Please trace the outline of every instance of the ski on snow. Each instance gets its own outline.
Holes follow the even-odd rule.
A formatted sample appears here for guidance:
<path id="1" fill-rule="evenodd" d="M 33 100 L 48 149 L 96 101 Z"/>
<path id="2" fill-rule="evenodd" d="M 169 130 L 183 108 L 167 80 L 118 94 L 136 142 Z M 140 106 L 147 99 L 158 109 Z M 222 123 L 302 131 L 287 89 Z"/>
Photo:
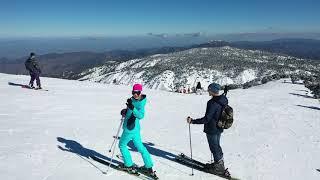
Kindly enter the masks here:
<path id="1" fill-rule="evenodd" d="M 35 90 L 42 91 L 50 91 L 46 89 L 44 89 L 40 88 L 42 89 L 38 88 L 33 88 L 27 85 L 22 85 L 24 86 L 20 86 L 23 88 Z"/>
<path id="2" fill-rule="evenodd" d="M 203 163 L 194 159 L 192 159 L 184 154 L 182 153 L 180 154 L 178 154 L 175 159 L 176 159 L 176 161 L 187 166 L 198 170 L 201 171 L 215 175 L 229 180 L 240 180 L 240 179 L 229 176 L 222 175 L 218 174 L 216 174 L 209 172 L 205 169 L 205 163 Z"/>
<path id="3" fill-rule="evenodd" d="M 126 173 L 140 178 L 141 179 L 155 180 L 160 179 L 154 174 L 155 175 L 151 175 L 142 171 L 141 168 L 137 167 L 135 168 L 136 172 L 129 172 L 125 169 L 123 168 L 124 166 L 125 165 L 121 162 L 116 163 L 118 164 L 112 163 L 110 162 L 94 156 L 90 156 L 90 158 L 98 162 L 107 166 L 113 167 L 112 168 Z M 141 175 L 144 175 L 144 177 L 139 176 Z"/>

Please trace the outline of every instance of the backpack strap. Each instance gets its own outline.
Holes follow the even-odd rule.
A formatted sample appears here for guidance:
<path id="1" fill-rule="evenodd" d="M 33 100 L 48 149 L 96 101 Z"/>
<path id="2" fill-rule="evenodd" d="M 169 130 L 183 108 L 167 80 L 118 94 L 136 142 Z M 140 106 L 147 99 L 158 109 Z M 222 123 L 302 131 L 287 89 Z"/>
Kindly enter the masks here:
<path id="1" fill-rule="evenodd" d="M 223 95 L 221 95 L 218 100 L 214 101 L 216 103 L 220 105 L 221 107 L 221 109 L 219 117 L 217 120 L 218 120 L 218 122 L 221 117 L 223 111 L 226 106 L 227 105 L 224 105 L 219 101 L 222 96 Z"/>
<path id="2" fill-rule="evenodd" d="M 214 101 L 221 106 L 223 109 L 224 106 L 221 102 L 220 103 L 218 99 L 217 101 Z"/>
<path id="3" fill-rule="evenodd" d="M 222 94 L 219 98 L 219 99 L 214 101 L 214 102 L 218 104 L 223 108 L 227 105 L 224 105 L 219 101 L 222 96 L 225 94 Z"/>

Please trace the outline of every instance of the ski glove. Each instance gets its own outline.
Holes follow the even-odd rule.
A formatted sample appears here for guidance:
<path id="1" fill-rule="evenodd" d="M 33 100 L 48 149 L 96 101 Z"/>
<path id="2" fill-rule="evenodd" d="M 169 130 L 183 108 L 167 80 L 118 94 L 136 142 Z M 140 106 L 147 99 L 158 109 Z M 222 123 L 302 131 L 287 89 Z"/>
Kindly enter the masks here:
<path id="1" fill-rule="evenodd" d="M 132 104 L 132 100 L 130 97 L 128 100 L 127 98 L 127 103 L 126 104 L 129 109 L 133 110 L 134 109 L 134 105 Z"/>
<path id="2" fill-rule="evenodd" d="M 187 119 L 187 123 L 192 124 L 192 120 L 194 120 L 192 118 L 188 116 Z"/>
<path id="3" fill-rule="evenodd" d="M 127 116 L 126 115 L 127 109 L 122 109 L 120 113 L 122 116 L 123 117 Z"/>

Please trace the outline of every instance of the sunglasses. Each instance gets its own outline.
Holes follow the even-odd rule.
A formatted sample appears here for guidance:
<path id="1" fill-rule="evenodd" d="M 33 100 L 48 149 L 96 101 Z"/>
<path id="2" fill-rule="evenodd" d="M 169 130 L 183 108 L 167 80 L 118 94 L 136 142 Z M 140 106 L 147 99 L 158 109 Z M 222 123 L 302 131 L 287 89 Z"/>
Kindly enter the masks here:
<path id="1" fill-rule="evenodd" d="M 132 95 L 136 94 L 139 95 L 141 94 L 141 91 L 132 91 Z"/>

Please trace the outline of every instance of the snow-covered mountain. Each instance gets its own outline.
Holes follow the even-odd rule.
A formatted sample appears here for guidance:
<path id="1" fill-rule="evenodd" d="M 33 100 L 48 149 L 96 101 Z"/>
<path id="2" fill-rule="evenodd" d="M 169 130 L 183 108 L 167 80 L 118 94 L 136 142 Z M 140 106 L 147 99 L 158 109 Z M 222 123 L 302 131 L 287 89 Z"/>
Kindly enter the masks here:
<path id="1" fill-rule="evenodd" d="M 204 87 L 213 82 L 219 83 L 222 85 L 233 85 L 237 88 L 251 81 L 255 81 L 260 84 L 263 77 L 275 75 L 278 77 L 287 77 L 292 73 L 320 73 L 320 63 L 315 61 L 310 61 L 282 55 L 259 51 L 245 50 L 224 46 L 226 47 L 206 48 L 195 48 L 183 51 L 166 54 L 158 54 L 138 59 L 134 59 L 121 63 L 111 61 L 102 66 L 93 68 L 82 73 L 81 76 L 84 76 L 79 80 L 88 80 L 110 84 L 114 83 L 128 85 L 138 82 L 145 84 L 148 87 L 154 89 L 161 89 L 171 91 L 175 91 L 180 88 L 194 88 L 197 82 L 201 82 Z"/>
<path id="2" fill-rule="evenodd" d="M 0 74 L 0 137 L 1 141 L 0 150 L 0 180 L 46 180 L 69 179 L 85 180 L 89 179 L 100 180 L 112 179 L 117 180 L 138 178 L 111 168 L 108 174 L 103 174 L 108 167 L 93 160 L 88 155 L 97 156 L 107 161 L 112 155 L 108 152 L 120 122 L 119 112 L 125 105 L 126 100 L 131 94 L 131 86 L 114 85 L 47 78 L 41 78 L 43 86 L 50 91 L 37 91 L 8 85 L 8 82 L 19 84 L 26 84 L 29 80 L 29 76 L 20 76 Z M 221 141 L 226 165 L 234 176 L 244 180 L 316 180 L 320 179 L 320 173 L 316 169 L 320 168 L 319 161 L 320 138 L 319 129 L 320 106 L 317 100 L 309 97 L 308 91 L 303 85 L 287 83 L 281 80 L 248 89 L 239 89 L 230 91 L 228 95 L 230 105 L 235 109 L 235 120 L 234 125 L 223 133 Z M 160 178 L 165 180 L 182 179 L 203 179 L 222 180 L 221 178 L 195 170 L 194 176 L 190 176 L 191 169 L 174 161 L 175 155 L 179 153 L 190 154 L 188 127 L 185 119 L 188 115 L 195 118 L 204 116 L 208 95 L 188 95 L 148 89 L 143 91 L 147 95 L 146 116 L 141 122 L 143 140 L 147 146 L 154 161 L 154 168 Z M 191 129 L 193 153 L 193 157 L 207 163 L 210 159 L 209 149 L 202 125 L 192 125 Z M 140 156 L 136 151 L 132 150 L 133 161 L 139 165 L 143 164 Z M 115 154 L 120 154 L 117 148 Z"/>

